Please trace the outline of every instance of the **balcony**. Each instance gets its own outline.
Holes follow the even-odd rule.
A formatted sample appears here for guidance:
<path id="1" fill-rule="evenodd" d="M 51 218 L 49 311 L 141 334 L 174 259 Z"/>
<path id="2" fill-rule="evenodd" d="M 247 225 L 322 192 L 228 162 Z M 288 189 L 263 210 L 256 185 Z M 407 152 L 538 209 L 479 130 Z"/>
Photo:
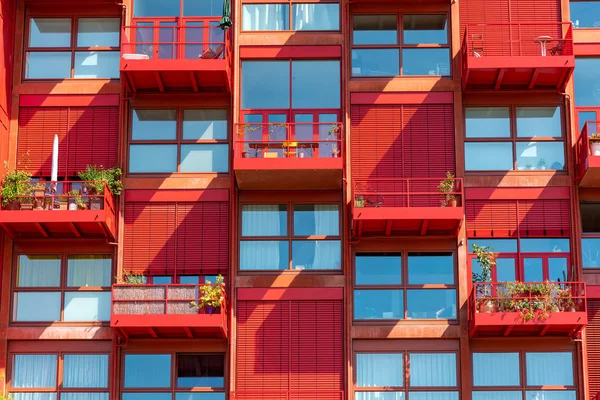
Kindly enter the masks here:
<path id="1" fill-rule="evenodd" d="M 572 23 L 560 23 L 513 23 L 471 24 L 466 27 L 462 51 L 463 66 L 462 77 L 463 89 L 544 89 L 563 90 L 573 72 L 575 64 L 573 46 Z"/>
<path id="2" fill-rule="evenodd" d="M 389 179 L 355 179 L 353 189 L 354 202 L 352 203 L 353 233 L 355 237 L 369 236 L 412 235 L 457 235 L 464 217 L 464 199 L 462 179 L 454 179 L 454 190 L 446 194 L 439 192 L 438 187 L 442 179 L 434 178 L 391 178 Z M 446 204 L 446 195 L 450 195 L 456 199 Z"/>
<path id="3" fill-rule="evenodd" d="M 51 182 L 31 182 L 32 188 L 40 184 L 41 187 L 32 192 L 30 196 L 19 196 L 3 205 L 0 211 L 0 226 L 13 238 L 38 238 L 42 237 L 63 238 L 107 238 L 114 241 L 116 237 L 116 225 L 115 198 L 106 184 L 103 194 L 84 194 L 88 182 L 78 181 L 58 181 L 53 195 Z"/>
<path id="4" fill-rule="evenodd" d="M 134 26 L 124 26 L 122 36 L 120 69 L 123 82 L 130 93 L 141 92 L 202 92 L 231 91 L 231 49 L 230 30 L 223 31 L 218 24 L 219 17 L 208 18 L 185 18 L 180 25 L 174 20 L 136 19 Z"/>
<path id="5" fill-rule="evenodd" d="M 585 282 L 568 282 L 522 283 L 518 282 L 500 283 L 479 283 L 474 283 L 474 287 L 469 303 L 469 328 L 471 337 L 516 336 L 562 336 L 575 337 L 588 324 Z"/>
<path id="6" fill-rule="evenodd" d="M 318 190 L 341 189 L 343 170 L 343 132 L 341 123 L 329 122 L 325 123 L 252 123 L 238 124 L 236 130 L 234 167 L 238 187 L 243 190 Z"/>
<path id="7" fill-rule="evenodd" d="M 201 285 L 183 285 L 179 284 L 151 285 L 117 284 L 112 286 L 112 309 L 110 325 L 119 336 L 125 338 L 203 338 L 207 337 L 220 338 L 227 337 L 227 303 L 223 300 L 221 307 L 211 314 L 192 305 L 192 301 L 197 303 L 201 293 Z"/>
<path id="8" fill-rule="evenodd" d="M 576 143 L 575 150 L 576 173 L 576 177 L 580 187 L 589 188 L 600 188 L 600 137 L 598 141 L 590 140 L 591 136 L 599 133 L 598 128 L 599 121 L 587 121 Z"/>

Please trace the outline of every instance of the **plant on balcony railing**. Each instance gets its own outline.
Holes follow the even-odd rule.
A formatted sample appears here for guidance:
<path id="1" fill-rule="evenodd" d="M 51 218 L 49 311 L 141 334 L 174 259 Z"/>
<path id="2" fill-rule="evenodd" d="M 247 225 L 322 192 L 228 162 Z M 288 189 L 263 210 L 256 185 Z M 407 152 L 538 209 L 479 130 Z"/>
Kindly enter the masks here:
<path id="1" fill-rule="evenodd" d="M 5 175 L 2 181 L 1 187 L 2 201 L 2 208 L 10 210 L 18 210 L 22 204 L 32 204 L 33 200 L 30 196 L 32 195 L 32 187 L 30 183 L 31 178 L 31 174 L 25 171 L 16 169 L 10 171 L 8 163 L 5 163 Z M 28 206 L 24 208 L 32 208 Z"/>
<path id="2" fill-rule="evenodd" d="M 486 246 L 484 247 L 472 244 L 473 253 L 476 257 L 477 261 L 481 267 L 481 273 L 472 272 L 472 279 L 473 283 L 478 282 L 491 282 L 491 273 L 492 269 L 496 264 L 497 255 L 491 246 Z M 493 312 L 494 308 L 493 300 L 490 298 L 492 294 L 492 289 L 491 284 L 484 284 L 482 285 L 476 285 L 476 292 L 477 299 L 476 310 L 479 312 Z"/>
<path id="3" fill-rule="evenodd" d="M 591 155 L 598 156 L 600 156 L 600 134 L 598 133 L 592 133 L 589 137 Z"/>
<path id="4" fill-rule="evenodd" d="M 117 283 L 122 284 L 126 284 L 139 285 L 144 284 L 147 282 L 147 278 L 142 274 L 136 274 L 128 271 L 124 271 L 120 277 L 118 275 L 116 278 Z"/>
<path id="5" fill-rule="evenodd" d="M 201 295 L 198 302 L 192 301 L 190 304 L 200 310 L 203 310 L 211 315 L 215 312 L 220 314 L 220 308 L 222 304 L 223 300 L 224 278 L 222 275 L 218 275 L 214 286 L 210 281 L 206 281 L 205 284 L 200 286 Z"/>
<path id="6" fill-rule="evenodd" d="M 441 206 L 444 207 L 448 206 L 452 207 L 456 207 L 458 205 L 456 196 L 452 193 L 455 191 L 455 177 L 449 170 L 446 174 L 446 179 L 441 181 L 438 187 L 439 192 L 443 194 L 445 197 L 441 202 Z"/>

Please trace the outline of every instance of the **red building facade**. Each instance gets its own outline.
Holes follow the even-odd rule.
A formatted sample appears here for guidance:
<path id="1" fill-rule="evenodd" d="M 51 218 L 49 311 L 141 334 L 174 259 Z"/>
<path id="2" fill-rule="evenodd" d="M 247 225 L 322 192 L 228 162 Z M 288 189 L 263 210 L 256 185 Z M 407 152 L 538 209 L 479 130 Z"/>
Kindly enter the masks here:
<path id="1" fill-rule="evenodd" d="M 6 190 L 1 211 L 0 374 L 4 396 L 18 400 L 220 400 L 225 399 L 324 400 L 592 400 L 600 396 L 600 223 L 600 152 L 594 139 L 600 106 L 595 76 L 600 58 L 600 2 L 556 0 L 367 1 L 363 0 L 235 0 L 160 0 L 96 1 L 2 0 L 0 12 L 0 156 L 8 172 L 22 170 L 43 183 L 44 193 L 17 197 L 16 210 Z M 107 185 L 89 193 L 78 174 L 89 165 L 120 166 L 124 190 L 119 193 Z M 222 302 L 216 309 L 195 306 L 218 276 L 223 276 Z M 488 280 L 473 250 L 488 246 L 495 257 Z M 52 195 L 53 141 L 58 136 L 57 184 Z"/>

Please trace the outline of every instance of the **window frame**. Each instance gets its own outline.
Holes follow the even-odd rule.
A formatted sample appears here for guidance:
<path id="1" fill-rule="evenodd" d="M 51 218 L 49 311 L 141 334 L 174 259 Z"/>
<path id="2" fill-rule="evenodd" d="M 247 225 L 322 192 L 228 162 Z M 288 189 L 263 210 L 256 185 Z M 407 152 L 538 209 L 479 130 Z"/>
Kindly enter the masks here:
<path id="1" fill-rule="evenodd" d="M 402 248 L 395 251 L 382 252 L 372 251 L 358 251 L 353 254 L 352 277 L 352 304 L 354 305 L 355 298 L 354 294 L 356 290 L 369 290 L 373 291 L 382 290 L 402 290 L 404 313 L 403 318 L 399 319 L 386 319 L 382 318 L 370 319 L 357 319 L 354 311 L 352 317 L 353 325 L 359 325 L 363 324 L 370 325 L 392 322 L 397 323 L 404 323 L 412 321 L 427 321 L 427 323 L 459 324 L 459 304 L 458 266 L 457 252 L 453 250 L 418 250 Z M 409 255 L 414 253 L 428 254 L 433 255 L 447 253 L 451 253 L 453 261 L 453 278 L 454 284 L 410 284 L 408 280 L 408 259 Z M 455 290 L 456 299 L 455 303 L 456 309 L 456 318 L 451 319 L 445 318 L 437 318 L 433 319 L 429 318 L 408 318 L 408 290 Z M 401 260 L 401 283 L 389 285 L 363 284 L 357 284 L 356 279 L 356 258 L 361 255 L 368 256 L 400 256 Z"/>
<path id="2" fill-rule="evenodd" d="M 191 1 L 189 0 L 178 0 L 179 4 L 179 16 L 145 16 L 143 17 L 139 16 L 135 16 L 135 1 L 137 0 L 132 0 L 130 7 L 131 7 L 131 14 L 132 22 L 139 20 L 144 20 L 148 21 L 153 20 L 170 20 L 175 22 L 179 20 L 186 20 L 189 18 L 216 18 L 217 22 L 221 17 L 220 15 L 212 16 L 195 15 L 191 16 L 184 16 L 184 5 L 185 1 Z"/>
<path id="3" fill-rule="evenodd" d="M 521 393 L 522 398 L 525 399 L 527 391 L 574 391 L 577 397 L 578 390 L 577 358 L 575 352 L 571 350 L 566 350 L 561 348 L 544 350 L 540 349 L 529 350 L 519 349 L 512 349 L 507 346 L 506 350 L 489 350 L 485 349 L 479 350 L 471 350 L 470 355 L 471 371 L 473 371 L 473 355 L 476 353 L 480 354 L 519 353 L 519 366 L 520 386 L 474 386 L 474 376 L 473 372 L 470 375 L 472 393 L 484 391 L 509 391 Z M 526 354 L 530 353 L 570 353 L 572 360 L 573 386 L 527 386 L 527 375 Z"/>
<path id="4" fill-rule="evenodd" d="M 122 20 L 121 16 L 102 14 L 98 15 L 76 14 L 72 14 L 61 16 L 53 15 L 35 14 L 26 16 L 25 29 L 25 34 L 23 46 L 22 80 L 29 82 L 70 79 L 71 80 L 100 80 L 119 81 L 121 77 L 111 78 L 75 78 L 75 61 L 76 53 L 81 52 L 119 52 L 119 60 L 122 37 L 122 29 L 119 29 L 119 36 L 118 40 L 119 44 L 117 47 L 78 47 L 77 42 L 79 19 L 103 18 L 119 19 L 119 26 L 122 27 Z M 69 78 L 27 78 L 26 75 L 27 64 L 26 60 L 29 53 L 43 53 L 46 52 L 67 52 L 71 53 L 71 66 Z M 30 37 L 32 20 L 37 18 L 42 19 L 70 19 L 71 24 L 70 43 L 70 47 L 30 47 Z"/>
<path id="5" fill-rule="evenodd" d="M 68 264 L 69 256 L 83 256 L 87 255 L 94 256 L 98 255 L 103 256 L 108 256 L 111 262 L 111 269 L 110 274 L 112 283 L 115 270 L 114 255 L 108 252 L 94 251 L 85 251 L 81 252 L 71 251 L 54 252 L 50 251 L 35 252 L 29 251 L 19 251 L 14 253 L 12 270 L 14 275 L 11 280 L 10 319 L 10 325 L 48 325 L 52 324 L 73 325 L 83 324 L 87 326 L 109 326 L 109 320 L 103 321 L 98 320 L 84 321 L 65 321 L 64 317 L 65 309 L 65 297 L 66 293 L 77 293 L 94 292 L 111 293 L 112 289 L 110 285 L 105 287 L 99 286 L 92 287 L 88 286 L 77 287 L 67 285 L 68 273 Z M 16 321 L 15 294 L 23 292 L 38 293 L 59 292 L 61 297 L 60 302 L 60 320 L 56 321 Z M 19 260 L 20 256 L 55 256 L 59 255 L 60 267 L 60 285 L 55 287 L 41 286 L 18 287 L 18 278 Z"/>
<path id="6" fill-rule="evenodd" d="M 189 175 L 199 174 L 204 175 L 208 174 L 215 175 L 229 175 L 231 172 L 231 117 L 228 108 L 224 107 L 173 106 L 167 106 L 163 107 L 153 106 L 141 106 L 139 107 L 132 107 L 129 116 L 127 143 L 127 175 L 138 177 L 147 176 L 161 176 L 174 174 Z M 181 172 L 181 147 L 184 145 L 195 145 L 193 144 L 222 145 L 227 145 L 228 149 L 227 172 Z M 136 110 L 146 111 L 159 110 L 175 110 L 176 135 L 174 140 L 147 140 L 133 139 L 133 115 Z M 131 162 L 131 145 L 177 145 L 177 171 L 173 172 L 130 172 Z M 183 139 L 183 135 L 184 111 L 191 111 L 197 111 L 224 110 L 226 115 L 227 131 L 227 139 L 205 139 L 187 140 Z"/>
<path id="7" fill-rule="evenodd" d="M 372 79 L 393 77 L 414 78 L 422 78 L 427 77 L 437 79 L 443 78 L 448 79 L 453 79 L 454 71 L 451 49 L 452 44 L 451 39 L 452 28 L 450 11 L 439 11 L 383 12 L 379 13 L 369 12 L 355 12 L 351 13 L 349 30 L 350 40 L 350 57 L 353 50 L 370 49 L 397 49 L 399 52 L 399 75 L 381 76 L 354 76 L 352 73 L 352 59 L 349 63 L 349 77 L 352 79 Z M 446 26 L 447 44 L 404 44 L 404 15 L 446 15 Z M 354 44 L 354 36 L 353 21 L 355 16 L 373 16 L 375 15 L 395 15 L 397 24 L 396 35 L 397 43 L 392 45 L 388 44 Z M 448 49 L 449 55 L 449 75 L 403 75 L 403 56 L 402 54 L 404 49 Z"/>
<path id="8" fill-rule="evenodd" d="M 151 392 L 170 393 L 174 400 L 177 393 L 223 393 L 226 398 L 227 393 L 226 389 L 227 385 L 227 352 L 216 352 L 172 351 L 160 351 L 159 348 L 157 352 L 152 350 L 141 352 L 124 352 L 121 358 L 120 366 L 122 372 L 119 377 L 120 391 L 121 396 L 126 393 L 144 393 Z M 170 355 L 170 375 L 169 380 L 170 384 L 169 388 L 145 388 L 141 387 L 133 388 L 125 388 L 125 363 L 127 355 Z M 179 355 L 223 355 L 223 387 L 207 387 L 179 388 L 177 381 L 178 373 L 178 359 Z"/>
<path id="9" fill-rule="evenodd" d="M 352 362 L 354 366 L 353 371 L 353 385 L 354 393 L 373 392 L 402 392 L 404 395 L 404 399 L 409 398 L 408 392 L 457 392 L 459 400 L 461 392 L 461 383 L 460 355 L 458 351 L 454 350 L 421 350 L 413 349 L 395 350 L 391 351 L 378 349 L 373 351 L 363 350 L 354 350 Z M 424 386 L 410 387 L 410 354 L 454 354 L 456 361 L 456 368 L 455 372 L 457 381 L 456 386 L 451 387 L 435 386 Z M 368 387 L 358 386 L 358 354 L 403 354 L 403 386 L 374 386 Z"/>
<path id="10" fill-rule="evenodd" d="M 244 5 L 289 5 L 288 14 L 288 23 L 289 29 L 285 30 L 284 29 L 278 30 L 248 30 L 244 29 L 243 22 L 241 24 L 241 34 L 251 33 L 258 34 L 262 32 L 274 33 L 283 32 L 287 33 L 291 32 L 320 33 L 337 33 L 341 32 L 342 24 L 342 19 L 343 9 L 340 0 L 261 0 L 242 0 L 241 5 L 242 11 Z M 338 30 L 300 30 L 292 29 L 294 25 L 293 10 L 293 6 L 296 4 L 338 4 Z"/>
<path id="11" fill-rule="evenodd" d="M 299 201 L 287 200 L 268 202 L 247 200 L 249 201 L 240 201 L 238 207 L 240 219 L 237 230 L 237 234 L 238 238 L 237 243 L 239 256 L 237 260 L 237 268 L 238 274 L 246 274 L 250 275 L 255 274 L 272 274 L 291 273 L 295 274 L 304 273 L 334 275 L 339 275 L 343 274 L 343 228 L 342 224 L 343 220 L 343 209 L 342 204 L 338 201 L 322 200 L 324 201 Z M 241 216 L 245 205 L 286 205 L 286 221 L 287 235 L 283 236 L 243 236 Z M 322 235 L 300 236 L 294 235 L 294 205 L 338 205 L 338 236 L 333 236 Z M 288 268 L 280 270 L 270 269 L 253 270 L 241 269 L 241 241 L 277 241 L 288 242 Z M 306 269 L 302 270 L 293 268 L 293 241 L 336 241 L 340 242 L 340 265 L 339 269 Z"/>
<path id="12" fill-rule="evenodd" d="M 470 170 L 466 169 L 466 157 L 465 160 L 465 174 L 470 175 L 485 175 L 496 174 L 500 172 L 519 173 L 525 174 L 533 172 L 536 173 L 568 174 L 569 168 L 569 161 L 567 151 L 568 138 L 566 134 L 565 117 L 565 111 L 563 106 L 559 104 L 550 104 L 546 103 L 538 105 L 528 104 L 466 104 L 463 106 L 464 120 L 463 149 L 466 154 L 466 143 L 511 143 L 512 147 L 512 160 L 513 168 L 509 170 Z M 510 137 L 506 138 L 470 138 L 467 136 L 466 119 L 466 109 L 477 109 L 496 108 L 508 108 L 509 112 Z M 561 124 L 561 137 L 517 137 L 517 108 L 558 108 L 560 112 Z M 563 169 L 557 170 L 550 169 L 549 167 L 544 170 L 519 170 L 517 166 L 518 159 L 517 154 L 517 143 L 530 143 L 533 142 L 542 142 L 546 143 L 563 142 Z"/>
<path id="13" fill-rule="evenodd" d="M 9 351 L 8 358 L 10 361 L 7 367 L 8 371 L 7 374 L 6 391 L 8 395 L 14 393 L 56 393 L 57 399 L 61 399 L 61 393 L 107 393 L 109 400 L 111 397 L 113 385 L 111 377 L 112 375 L 112 367 L 114 354 L 109 351 L 92 351 L 88 350 L 76 351 L 64 351 L 36 349 L 31 348 L 31 351 Z M 105 355 L 108 357 L 107 370 L 107 386 L 104 388 L 65 388 L 63 380 L 64 372 L 64 355 Z M 56 380 L 54 388 L 13 388 L 12 385 L 14 372 L 15 358 L 18 355 L 56 355 Z"/>

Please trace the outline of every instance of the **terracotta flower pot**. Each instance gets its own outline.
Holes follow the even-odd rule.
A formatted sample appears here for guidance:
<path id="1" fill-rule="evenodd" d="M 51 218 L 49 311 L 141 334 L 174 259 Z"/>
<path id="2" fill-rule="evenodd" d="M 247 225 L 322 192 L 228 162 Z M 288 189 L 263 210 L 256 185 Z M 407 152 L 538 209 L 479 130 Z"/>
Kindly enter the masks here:
<path id="1" fill-rule="evenodd" d="M 456 200 L 449 200 L 448 202 L 448 206 L 451 207 L 457 207 L 458 203 L 459 202 L 455 199 Z"/>

